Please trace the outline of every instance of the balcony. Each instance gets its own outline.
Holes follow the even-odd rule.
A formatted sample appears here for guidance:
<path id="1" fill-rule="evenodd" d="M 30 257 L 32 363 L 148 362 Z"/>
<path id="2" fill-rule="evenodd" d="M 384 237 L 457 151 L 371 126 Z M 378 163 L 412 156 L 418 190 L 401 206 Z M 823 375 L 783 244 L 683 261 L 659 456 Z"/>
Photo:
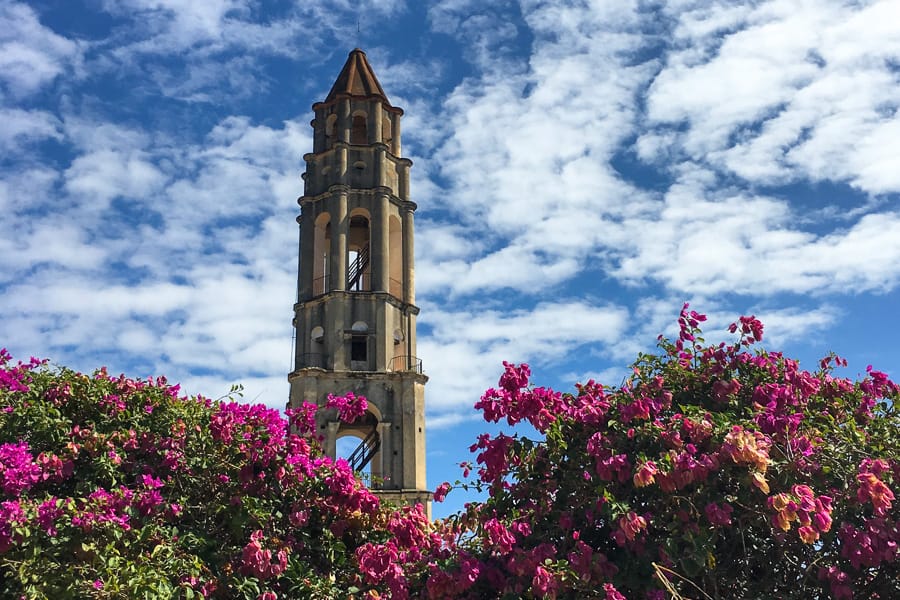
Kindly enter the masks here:
<path id="1" fill-rule="evenodd" d="M 388 371 L 393 372 L 414 372 L 419 374 L 423 374 L 423 365 L 422 360 L 414 356 L 408 355 L 396 356 L 392 358 L 388 365 Z"/>

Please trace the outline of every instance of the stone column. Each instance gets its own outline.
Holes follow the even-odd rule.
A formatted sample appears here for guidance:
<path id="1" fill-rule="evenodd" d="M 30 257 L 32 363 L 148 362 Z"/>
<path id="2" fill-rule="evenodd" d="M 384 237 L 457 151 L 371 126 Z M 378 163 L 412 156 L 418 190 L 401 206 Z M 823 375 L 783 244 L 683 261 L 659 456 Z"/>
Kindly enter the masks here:
<path id="1" fill-rule="evenodd" d="M 381 456 L 381 464 L 378 465 L 379 471 L 377 475 L 383 479 L 392 477 L 393 468 L 392 467 L 393 454 L 391 446 L 391 440 L 390 436 L 391 428 L 391 423 L 386 421 L 381 421 L 377 426 L 379 437 L 381 444 L 380 452 Z M 392 485 L 393 481 L 385 481 L 381 487 L 388 488 Z M 374 464 L 372 470 L 373 475 L 376 475 Z"/>
<path id="2" fill-rule="evenodd" d="M 314 274 L 314 266 L 313 261 L 315 260 L 314 239 L 314 225 L 311 208 L 310 207 L 308 216 L 304 216 L 306 211 L 296 218 L 299 225 L 299 238 L 298 293 L 297 301 L 300 302 L 307 300 L 312 296 L 312 289 Z"/>
<path id="3" fill-rule="evenodd" d="M 391 151 L 394 156 L 399 157 L 401 156 L 401 114 L 391 112 L 392 130 L 392 138 Z"/>
<path id="4" fill-rule="evenodd" d="M 389 288 L 389 209 L 388 190 L 380 187 L 377 191 L 376 202 L 374 209 L 372 234 L 373 270 L 373 282 L 372 287 L 373 291 L 388 292 Z"/>
<path id="5" fill-rule="evenodd" d="M 336 125 L 338 132 L 336 132 L 336 137 L 341 141 L 348 144 L 350 143 L 351 117 L 350 114 L 350 98 L 346 98 L 340 101 L 338 115 L 338 119 Z"/>
<path id="6" fill-rule="evenodd" d="M 347 247 L 348 219 L 347 215 L 348 207 L 348 192 L 345 187 L 337 191 L 337 201 L 333 204 L 331 218 L 332 225 L 331 230 L 331 262 L 329 286 L 331 290 L 346 291 L 347 267 Z"/>
<path id="7" fill-rule="evenodd" d="M 325 150 L 325 139 L 326 135 L 325 126 L 326 118 L 325 111 L 316 111 L 316 118 L 311 121 L 310 124 L 314 131 L 313 137 L 314 141 L 314 152 L 321 152 Z"/>
<path id="8" fill-rule="evenodd" d="M 336 458 L 336 442 L 339 426 L 340 428 L 340 422 L 332 421 L 327 423 L 327 436 L 325 442 L 325 448 L 324 448 L 326 455 L 334 459 Z"/>
<path id="9" fill-rule="evenodd" d="M 398 176 L 398 196 L 403 200 L 409 200 L 410 192 L 410 168 L 413 162 L 407 159 L 402 159 L 397 162 Z"/>
<path id="10" fill-rule="evenodd" d="M 375 100 L 370 101 L 369 113 L 370 117 L 369 122 L 370 126 L 368 132 L 368 143 L 370 144 L 383 143 L 382 133 L 383 131 L 382 119 L 383 115 L 383 109 L 380 100 L 375 99 Z"/>
<path id="11" fill-rule="evenodd" d="M 373 150 L 373 163 L 374 185 L 377 187 L 382 187 L 387 185 L 386 181 L 385 164 L 387 163 L 386 154 L 386 145 L 379 143 L 374 145 Z"/>
<path id="12" fill-rule="evenodd" d="M 410 304 L 415 304 L 414 279 L 414 235 L 413 230 L 414 226 L 413 217 L 414 205 L 411 203 L 404 203 L 402 210 L 402 229 L 403 251 L 402 261 L 403 269 L 403 301 Z"/>
<path id="13" fill-rule="evenodd" d="M 348 146 L 345 144 L 336 144 L 337 164 L 337 172 L 336 177 L 332 176 L 330 181 L 336 181 L 343 185 L 347 185 L 349 177 L 348 166 Z"/>

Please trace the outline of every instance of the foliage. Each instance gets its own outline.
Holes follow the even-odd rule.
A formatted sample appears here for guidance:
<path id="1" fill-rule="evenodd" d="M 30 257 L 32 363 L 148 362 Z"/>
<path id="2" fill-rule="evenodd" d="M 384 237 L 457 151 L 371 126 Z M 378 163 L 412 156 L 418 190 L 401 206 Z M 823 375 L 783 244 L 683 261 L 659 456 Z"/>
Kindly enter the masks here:
<path id="1" fill-rule="evenodd" d="M 684 306 L 678 340 L 659 339 L 660 354 L 639 356 L 627 381 L 615 389 L 589 381 L 568 394 L 529 385 L 529 366 L 506 364 L 497 389 L 487 390 L 476 406 L 490 423 L 526 424 L 539 435 L 480 435 L 472 448 L 474 463 L 463 462 L 465 483 L 439 485 L 434 497 L 439 502 L 456 486 L 487 489 L 489 498 L 448 519 L 429 524 L 421 506 L 390 509 L 361 484 L 344 461 L 325 458 L 316 436 L 313 403 L 288 412 L 293 430 L 276 410 L 234 402 L 184 398 L 163 379 L 133 380 L 97 371 L 91 377 L 36 361 L 14 364 L 4 350 L 0 355 L 0 590 L 2 597 L 185 598 L 433 598 L 651 598 L 900 598 L 898 507 L 893 491 L 900 480 L 900 387 L 870 367 L 860 382 L 836 376 L 835 369 L 847 363 L 832 354 L 811 374 L 781 353 L 749 350 L 762 336 L 762 323 L 745 316 L 730 329 L 740 337 L 734 344 L 705 345 L 699 326 L 705 318 Z M 366 399 L 349 394 L 328 399 L 327 406 L 348 422 L 366 411 Z"/>
<path id="2" fill-rule="evenodd" d="M 762 323 L 746 316 L 730 327 L 741 336 L 736 344 L 705 345 L 698 325 L 706 318 L 684 307 L 679 320 L 680 336 L 673 342 L 660 338 L 661 355 L 640 355 L 627 382 L 615 390 L 589 381 L 571 395 L 528 386 L 529 366 L 507 364 L 498 389 L 488 390 L 477 405 L 488 422 L 528 423 L 544 436 L 536 441 L 520 435 L 482 435 L 471 449 L 476 455 L 476 478 L 467 484 L 489 489 L 490 498 L 448 521 L 472 534 L 462 537 L 454 559 L 433 576 L 457 582 L 452 592 L 431 597 L 516 598 L 876 598 L 900 598 L 898 510 L 893 491 L 900 482 L 900 421 L 896 407 L 900 389 L 882 373 L 868 368 L 866 378 L 855 382 L 834 375 L 834 366 L 847 366 L 837 355 L 823 359 L 816 373 L 801 370 L 797 362 L 775 352 L 748 350 L 762 338 Z M 442 484 L 436 495 L 439 500 L 454 486 Z"/>
<path id="3" fill-rule="evenodd" d="M 358 481 L 345 461 L 325 458 L 311 431 L 313 404 L 291 413 L 299 433 L 290 433 L 288 424 L 276 410 L 234 402 L 184 398 L 162 378 L 143 380 L 109 376 L 104 369 L 88 376 L 65 369 L 55 369 L 38 360 L 15 364 L 4 350 L 0 355 L 0 596 L 7 598 L 283 598 L 347 598 L 361 581 L 354 551 L 359 547 L 388 540 L 390 519 L 425 523 L 421 510 L 390 511 L 380 507 L 378 499 Z M 352 420 L 365 406 L 364 398 L 333 397 L 328 404 Z"/>

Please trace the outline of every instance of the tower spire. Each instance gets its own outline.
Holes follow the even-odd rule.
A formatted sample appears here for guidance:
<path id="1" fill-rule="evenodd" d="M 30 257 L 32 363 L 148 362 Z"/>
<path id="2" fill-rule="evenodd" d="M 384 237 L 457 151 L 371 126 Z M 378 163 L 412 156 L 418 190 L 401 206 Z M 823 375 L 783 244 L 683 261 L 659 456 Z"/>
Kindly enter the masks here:
<path id="1" fill-rule="evenodd" d="M 341 71 L 323 103 L 328 104 L 336 101 L 340 98 L 348 97 L 365 98 L 380 97 L 385 103 L 389 103 L 387 97 L 371 67 L 364 51 L 357 47 L 351 51 Z"/>

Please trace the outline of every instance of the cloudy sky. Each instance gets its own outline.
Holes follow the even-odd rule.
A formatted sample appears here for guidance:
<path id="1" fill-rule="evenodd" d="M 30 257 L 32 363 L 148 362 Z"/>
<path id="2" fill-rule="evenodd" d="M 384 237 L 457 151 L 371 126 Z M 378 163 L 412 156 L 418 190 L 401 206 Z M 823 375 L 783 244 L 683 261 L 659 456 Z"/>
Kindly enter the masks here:
<path id="1" fill-rule="evenodd" d="M 684 300 L 711 317 L 708 329 L 716 338 L 737 315 L 754 313 L 766 323 L 769 346 L 799 356 L 807 366 L 833 349 L 850 360 L 849 375 L 861 374 L 869 363 L 900 377 L 900 112 L 900 1 L 734 1 L 507 0 L 271 0 L 0 0 L 0 344 L 22 359 L 34 354 L 85 371 L 101 365 L 136 376 L 165 374 L 192 392 L 217 397 L 241 381 L 246 398 L 282 408 L 287 398 L 297 257 L 296 199 L 302 192 L 303 153 L 311 150 L 310 105 L 324 98 L 352 47 L 362 46 L 392 103 L 404 108 L 404 153 L 413 160 L 413 197 L 417 202 L 417 297 L 421 308 L 419 350 L 428 376 L 429 482 L 451 479 L 480 427 L 471 408 L 483 389 L 496 381 L 503 360 L 530 362 L 538 383 L 566 388 L 590 375 L 617 384 L 637 352 L 652 350 L 658 333 L 669 332 Z"/>

